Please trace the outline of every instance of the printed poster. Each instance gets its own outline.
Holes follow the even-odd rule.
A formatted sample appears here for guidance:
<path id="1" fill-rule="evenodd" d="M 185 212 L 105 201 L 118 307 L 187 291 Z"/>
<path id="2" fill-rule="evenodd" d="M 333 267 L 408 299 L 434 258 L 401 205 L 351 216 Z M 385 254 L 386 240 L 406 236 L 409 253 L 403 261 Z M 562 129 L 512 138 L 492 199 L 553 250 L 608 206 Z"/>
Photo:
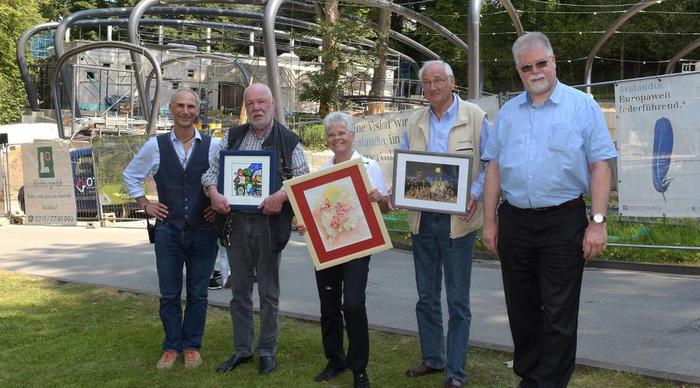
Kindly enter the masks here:
<path id="1" fill-rule="evenodd" d="M 693 72 L 618 82 L 615 86 L 619 156 L 618 167 L 619 212 L 623 216 L 639 217 L 700 218 L 700 72 Z"/>
<path id="2" fill-rule="evenodd" d="M 68 142 L 56 140 L 58 141 L 38 141 L 22 144 L 25 208 L 27 224 L 47 224 L 76 225 L 76 212 L 77 214 Z"/>

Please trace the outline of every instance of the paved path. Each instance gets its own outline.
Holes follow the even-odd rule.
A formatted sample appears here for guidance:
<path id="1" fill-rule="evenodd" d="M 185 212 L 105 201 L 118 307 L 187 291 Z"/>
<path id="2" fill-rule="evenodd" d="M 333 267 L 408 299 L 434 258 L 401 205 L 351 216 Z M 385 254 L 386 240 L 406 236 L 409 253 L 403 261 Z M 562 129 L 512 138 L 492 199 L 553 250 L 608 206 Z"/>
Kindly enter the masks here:
<path id="1" fill-rule="evenodd" d="M 649 375 L 700 384 L 700 277 L 602 269 L 586 269 L 584 276 L 579 329 L 578 363 L 641 373 Z M 148 245 L 145 229 L 121 225 L 117 227 L 90 229 L 83 227 L 52 227 L 17 225 L 0 225 L 0 270 L 24 273 L 157 294 L 157 284 L 152 246 Z M 417 299 L 411 254 L 400 251 L 391 251 L 373 256 L 367 291 L 368 314 L 371 326 L 412 333 L 417 331 L 414 308 Z M 471 342 L 476 345 L 508 350 L 512 345 L 505 308 L 498 262 L 475 262 L 472 277 L 471 295 L 472 313 Z M 281 272 L 282 294 L 280 309 L 289 316 L 318 317 L 318 302 L 311 264 L 303 241 L 296 236 L 284 251 Z M 211 303 L 226 306 L 231 295 L 228 290 L 210 291 Z"/>

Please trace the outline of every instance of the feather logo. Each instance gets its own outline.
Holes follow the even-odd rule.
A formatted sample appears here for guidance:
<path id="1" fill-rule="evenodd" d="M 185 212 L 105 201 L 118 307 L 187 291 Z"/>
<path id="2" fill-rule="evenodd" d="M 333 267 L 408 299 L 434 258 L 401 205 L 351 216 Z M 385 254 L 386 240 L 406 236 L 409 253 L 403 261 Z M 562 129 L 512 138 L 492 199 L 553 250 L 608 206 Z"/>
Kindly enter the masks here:
<path id="1" fill-rule="evenodd" d="M 667 117 L 662 117 L 655 122 L 652 159 L 652 179 L 655 190 L 661 194 L 666 202 L 665 193 L 673 179 L 666 177 L 670 166 L 674 140 L 673 135 L 673 129 L 670 121 Z"/>

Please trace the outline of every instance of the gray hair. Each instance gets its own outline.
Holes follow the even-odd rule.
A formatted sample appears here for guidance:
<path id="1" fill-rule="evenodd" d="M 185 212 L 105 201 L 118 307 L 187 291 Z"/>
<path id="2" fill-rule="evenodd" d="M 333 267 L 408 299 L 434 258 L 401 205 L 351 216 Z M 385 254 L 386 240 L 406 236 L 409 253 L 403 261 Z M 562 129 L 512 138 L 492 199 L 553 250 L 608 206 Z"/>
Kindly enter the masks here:
<path id="1" fill-rule="evenodd" d="M 440 64 L 444 66 L 444 68 L 445 72 L 448 77 L 453 77 L 454 79 L 454 74 L 452 69 L 449 64 L 441 60 L 432 60 L 430 61 L 424 62 L 418 73 L 418 78 L 422 80 L 422 75 L 424 72 L 424 70 L 431 66 L 436 64 Z"/>
<path id="2" fill-rule="evenodd" d="M 355 131 L 352 119 L 349 115 L 343 112 L 331 112 L 324 118 L 323 123 L 327 133 L 329 126 L 336 123 L 340 123 L 344 124 L 347 131 L 353 134 Z"/>
<path id="3" fill-rule="evenodd" d="M 269 99 L 274 100 L 271 90 L 266 84 L 257 82 L 252 84 L 245 88 L 244 93 L 244 100 L 247 95 L 249 91 L 249 90 L 256 89 L 263 89 L 265 96 L 271 98 Z"/>
<path id="4" fill-rule="evenodd" d="M 199 95 L 195 91 L 190 88 L 186 87 L 185 87 L 177 89 L 171 96 L 170 99 L 169 104 L 175 104 L 177 97 L 178 94 L 185 92 L 191 93 L 195 98 L 196 99 L 197 107 L 199 107 L 201 103 Z"/>
<path id="5" fill-rule="evenodd" d="M 517 38 L 512 47 L 512 54 L 515 61 L 516 65 L 520 65 L 519 61 L 520 61 L 519 57 L 527 50 L 537 47 L 544 48 L 548 56 L 553 55 L 553 50 L 550 42 L 547 36 L 540 32 L 528 32 Z"/>

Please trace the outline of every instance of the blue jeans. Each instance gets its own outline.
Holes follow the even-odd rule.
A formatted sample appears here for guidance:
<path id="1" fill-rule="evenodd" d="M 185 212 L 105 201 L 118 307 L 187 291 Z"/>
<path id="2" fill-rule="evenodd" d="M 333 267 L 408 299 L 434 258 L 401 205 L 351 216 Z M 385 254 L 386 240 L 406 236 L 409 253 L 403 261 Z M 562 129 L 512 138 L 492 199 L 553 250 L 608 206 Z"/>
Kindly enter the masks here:
<path id="1" fill-rule="evenodd" d="M 155 244 L 156 262 L 160 292 L 160 316 L 165 334 L 162 346 L 163 350 L 174 350 L 179 352 L 189 349 L 200 349 L 204 330 L 208 299 L 208 285 L 218 250 L 216 228 L 203 229 L 185 226 L 182 230 L 171 224 L 159 221 L 156 225 L 155 234 Z M 186 269 L 186 307 L 183 321 L 181 298 L 183 280 L 183 265 Z"/>
<path id="2" fill-rule="evenodd" d="M 419 300 L 416 306 L 416 313 L 423 361 L 434 369 L 446 368 L 446 378 L 452 378 L 464 383 L 468 380 L 465 368 L 469 339 L 469 331 L 471 318 L 469 293 L 471 277 L 473 246 L 475 238 L 475 231 L 463 237 L 455 239 L 450 239 L 450 215 L 426 212 L 422 212 L 421 216 L 419 234 L 412 235 L 416 282 Z M 444 272 L 449 317 L 447 337 L 447 362 L 445 358 L 445 346 L 441 302 L 442 278 Z"/>

